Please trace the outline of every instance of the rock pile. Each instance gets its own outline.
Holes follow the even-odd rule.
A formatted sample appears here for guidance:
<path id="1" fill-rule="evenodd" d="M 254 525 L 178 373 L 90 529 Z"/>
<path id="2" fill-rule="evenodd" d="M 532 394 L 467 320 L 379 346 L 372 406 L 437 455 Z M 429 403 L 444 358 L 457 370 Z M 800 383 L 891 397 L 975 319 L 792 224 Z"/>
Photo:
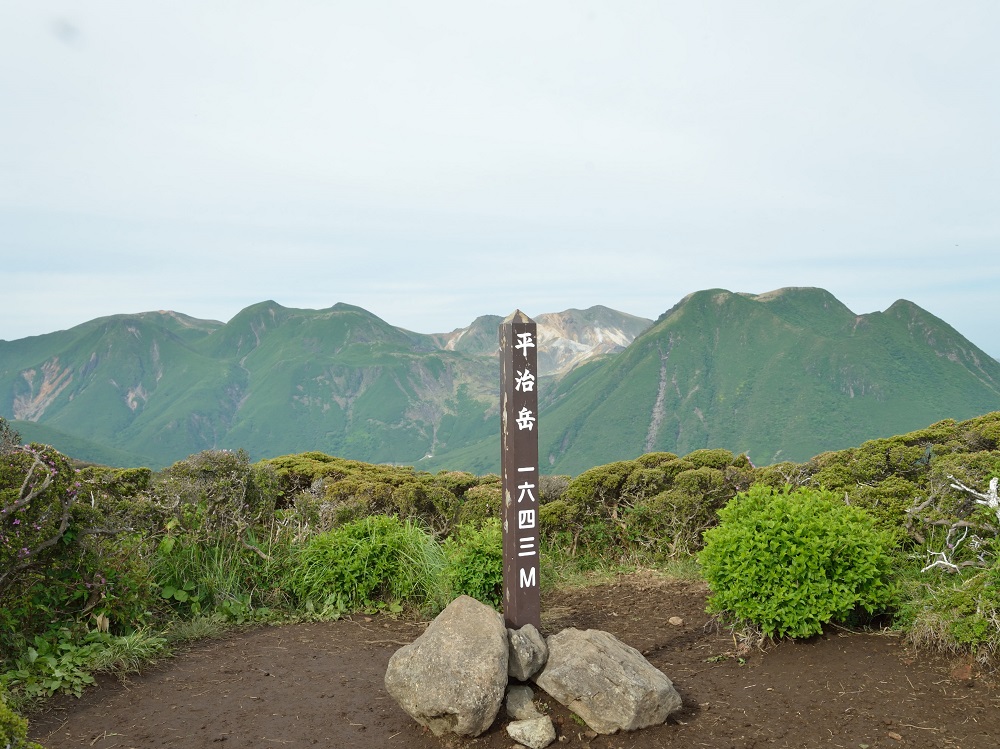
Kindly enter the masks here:
<path id="1" fill-rule="evenodd" d="M 532 689 L 522 683 L 532 680 L 556 700 L 570 708 L 596 732 L 604 734 L 661 724 L 681 706 L 681 699 L 669 679 L 636 651 L 605 631 L 566 629 L 545 639 L 531 624 L 518 630 L 506 629 L 501 616 L 488 606 L 464 595 L 452 602 L 415 641 L 396 652 L 390 660 L 385 679 L 387 691 L 411 717 L 440 737 L 449 731 L 462 736 L 478 736 L 494 723 L 506 696 L 507 732 L 516 742 L 531 749 L 542 749 L 557 739 L 552 721 L 535 707 Z"/>

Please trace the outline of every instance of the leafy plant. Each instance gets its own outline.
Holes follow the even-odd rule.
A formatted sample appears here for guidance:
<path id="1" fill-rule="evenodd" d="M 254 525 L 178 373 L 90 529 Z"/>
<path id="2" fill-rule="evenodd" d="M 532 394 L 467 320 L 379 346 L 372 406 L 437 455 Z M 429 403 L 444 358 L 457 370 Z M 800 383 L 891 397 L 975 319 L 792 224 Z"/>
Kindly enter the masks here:
<path id="1" fill-rule="evenodd" d="M 246 530 L 244 538 L 222 537 L 213 543 L 191 538 L 190 534 L 180 532 L 172 520 L 167 527 L 168 534 L 161 539 L 152 560 L 152 573 L 157 583 L 161 601 L 182 617 L 196 617 L 213 611 L 230 620 L 239 621 L 260 620 L 270 618 L 270 607 L 284 598 L 281 583 L 291 551 L 288 539 L 273 539 L 266 543 L 260 542 L 252 532 Z"/>
<path id="2" fill-rule="evenodd" d="M 835 493 L 815 489 L 779 490 L 756 484 L 746 493 L 740 494 L 719 511 L 720 525 L 705 532 L 705 546 L 698 558 L 712 592 L 709 602 L 710 612 L 729 614 L 757 625 L 768 636 L 805 637 L 821 633 L 823 625 L 834 620 L 844 620 L 860 608 L 872 614 L 887 607 L 894 591 L 889 579 L 894 566 L 890 535 L 877 529 L 873 520 L 865 512 L 843 503 Z"/>
<path id="3" fill-rule="evenodd" d="M 491 518 L 478 527 L 471 525 L 460 526 L 454 535 L 445 540 L 443 547 L 446 563 L 444 573 L 452 596 L 465 594 L 499 609 L 502 605 L 503 583 L 503 568 L 502 529 L 498 518 Z"/>
<path id="4" fill-rule="evenodd" d="M 70 694 L 79 697 L 87 686 L 96 682 L 92 674 L 99 671 L 136 671 L 141 664 L 154 660 L 164 649 L 166 641 L 162 638 L 142 631 L 123 636 L 114 636 L 100 629 L 88 631 L 81 636 L 67 628 L 62 628 L 50 638 L 35 636 L 32 643 L 16 661 L 11 669 L 0 675 L 0 688 L 15 696 L 19 704 L 30 705 L 40 699 L 58 693 Z"/>
<path id="5" fill-rule="evenodd" d="M 440 580 L 443 558 L 440 547 L 428 533 L 413 523 L 389 516 L 369 516 L 312 538 L 299 553 L 290 575 L 289 586 L 302 605 L 317 611 L 341 612 L 384 609 L 408 603 L 436 606 L 440 603 Z"/>
<path id="6" fill-rule="evenodd" d="M 69 629 L 62 629 L 54 641 L 35 636 L 32 644 L 18 660 L 13 669 L 0 675 L 0 685 L 8 690 L 16 688 L 29 701 L 60 692 L 81 696 L 84 686 L 94 683 L 94 678 L 86 667 L 90 659 L 100 646 L 92 642 L 82 645 L 76 643 Z"/>

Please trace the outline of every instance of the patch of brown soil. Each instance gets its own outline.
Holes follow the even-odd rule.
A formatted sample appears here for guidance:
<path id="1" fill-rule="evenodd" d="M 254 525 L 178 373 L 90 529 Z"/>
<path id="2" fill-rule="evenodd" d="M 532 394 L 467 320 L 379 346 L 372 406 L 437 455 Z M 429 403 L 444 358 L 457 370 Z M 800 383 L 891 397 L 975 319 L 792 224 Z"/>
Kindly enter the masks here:
<path id="1" fill-rule="evenodd" d="M 592 736 L 567 710 L 539 692 L 536 700 L 547 705 L 557 726 L 561 746 L 600 749 L 649 749 L 666 746 L 741 749 L 769 747 L 843 747 L 853 749 L 896 747 L 992 749 L 1000 732 L 1000 685 L 965 665 L 908 651 L 896 637 L 831 630 L 824 636 L 741 654 L 730 632 L 715 627 L 705 612 L 705 588 L 698 584 L 663 580 L 652 574 L 638 574 L 602 586 L 549 593 L 542 601 L 545 634 L 570 626 L 607 630 L 644 653 L 652 664 L 671 677 L 684 700 L 683 710 L 663 726 L 614 736 Z M 107 678 L 80 699 L 58 698 L 31 721 L 31 737 L 49 747 L 235 749 L 239 747 L 383 747 L 507 749 L 513 745 L 500 720 L 478 739 L 438 739 L 412 721 L 385 692 L 383 678 L 390 655 L 421 632 L 423 623 L 378 617 L 353 617 L 335 622 L 260 628 L 197 646 L 123 683 Z"/>

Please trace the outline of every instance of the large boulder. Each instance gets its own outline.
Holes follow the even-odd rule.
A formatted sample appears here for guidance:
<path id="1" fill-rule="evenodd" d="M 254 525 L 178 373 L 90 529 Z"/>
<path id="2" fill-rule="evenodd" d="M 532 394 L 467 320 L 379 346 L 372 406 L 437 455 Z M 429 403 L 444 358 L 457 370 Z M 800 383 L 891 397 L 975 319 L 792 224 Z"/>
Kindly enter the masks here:
<path id="1" fill-rule="evenodd" d="M 440 737 L 449 731 L 462 736 L 478 736 L 491 726 L 503 702 L 507 682 L 508 660 L 507 632 L 502 617 L 491 608 L 466 595 L 453 600 L 414 642 L 400 649 L 391 657 L 385 677 L 387 691 L 411 717 Z"/>
<path id="2" fill-rule="evenodd" d="M 621 642 L 607 632 L 569 628 L 547 638 L 548 656 L 545 667 L 535 678 L 536 684 L 554 698 L 577 714 L 596 732 L 604 734 L 662 724 L 670 714 L 680 709 L 682 701 L 669 678 L 650 664 L 637 650 Z"/>

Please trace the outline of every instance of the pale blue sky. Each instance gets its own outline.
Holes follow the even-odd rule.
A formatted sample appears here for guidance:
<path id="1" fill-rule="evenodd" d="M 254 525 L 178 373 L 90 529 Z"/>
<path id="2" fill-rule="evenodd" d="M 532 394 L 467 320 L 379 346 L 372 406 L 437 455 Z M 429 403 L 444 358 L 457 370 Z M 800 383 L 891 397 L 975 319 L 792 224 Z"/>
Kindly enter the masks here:
<path id="1" fill-rule="evenodd" d="M 758 293 L 785 286 L 823 286 L 859 314 L 879 310 L 904 297 L 939 316 L 993 356 L 1000 356 L 1000 52 L 1000 3 L 985 1 L 689 2 L 413 2 L 98 0 L 0 0 L 0 251 L 3 307 L 0 340 L 60 330 L 106 314 L 164 309 L 226 321 L 247 305 L 270 298 L 289 307 L 323 308 L 340 301 L 362 306 L 395 325 L 426 333 L 450 331 L 482 314 L 539 313 L 600 304 L 653 319 L 691 291 L 716 287 Z"/>

